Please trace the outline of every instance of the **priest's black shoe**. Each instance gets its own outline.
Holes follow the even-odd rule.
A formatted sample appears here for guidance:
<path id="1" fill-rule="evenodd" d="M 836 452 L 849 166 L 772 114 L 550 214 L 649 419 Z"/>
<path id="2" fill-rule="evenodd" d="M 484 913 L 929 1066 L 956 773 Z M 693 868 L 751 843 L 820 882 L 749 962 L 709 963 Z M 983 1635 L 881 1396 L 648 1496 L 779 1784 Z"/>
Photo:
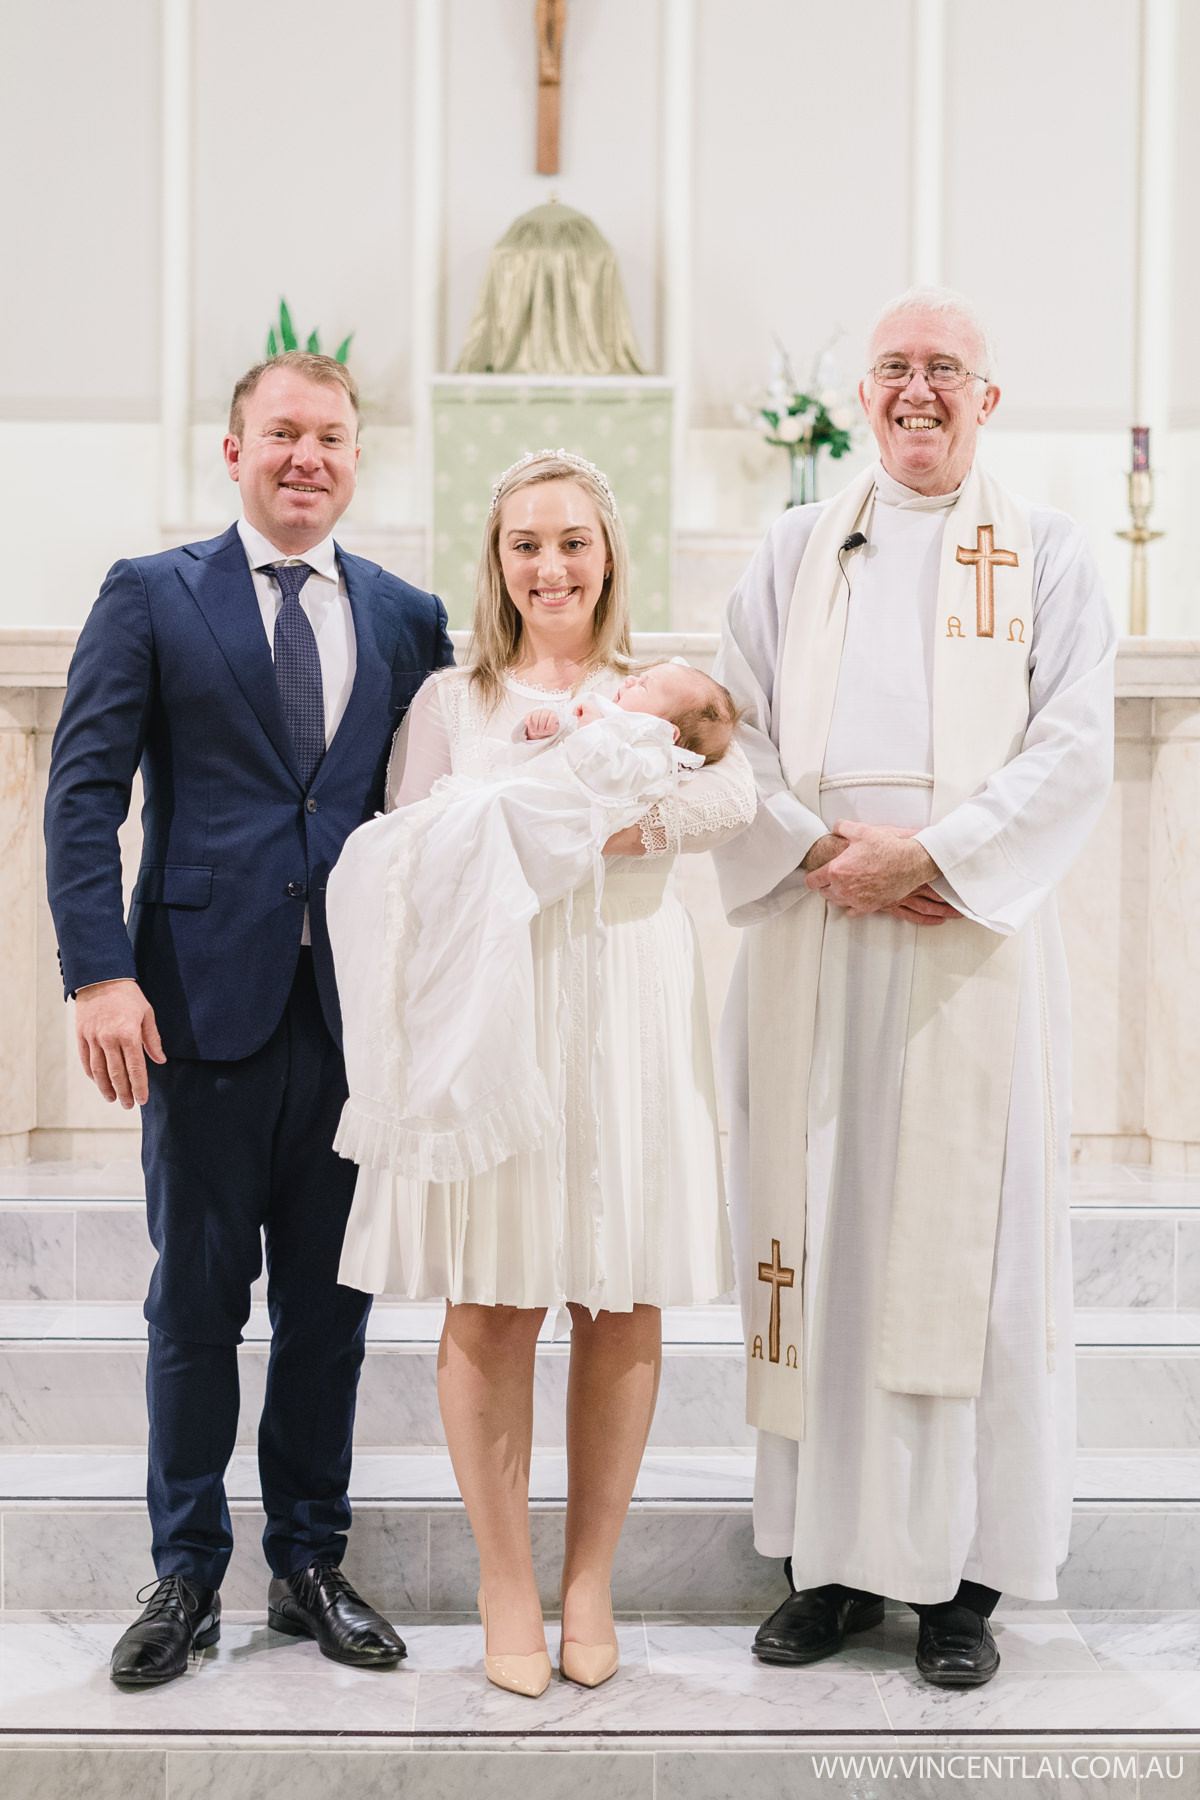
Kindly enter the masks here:
<path id="1" fill-rule="evenodd" d="M 841 1649 L 845 1635 L 863 1631 L 882 1623 L 884 1616 L 884 1599 L 835 1584 L 793 1592 L 758 1630 L 753 1643 L 754 1656 L 765 1662 L 794 1665 L 815 1662 Z"/>
<path id="2" fill-rule="evenodd" d="M 999 1666 L 1000 1658 L 987 1618 L 965 1606 L 953 1605 L 922 1612 L 916 1655 L 916 1667 L 926 1681 L 941 1687 L 964 1688 L 982 1685 L 993 1677 Z"/>
<path id="3" fill-rule="evenodd" d="M 111 1680 L 123 1686 L 146 1687 L 165 1683 L 186 1672 L 191 1651 L 206 1648 L 218 1642 L 220 1631 L 220 1598 L 217 1590 L 203 1587 L 176 1573 L 158 1581 L 139 1619 L 125 1631 L 115 1646 L 110 1663 Z"/>
<path id="4" fill-rule="evenodd" d="M 322 1653 L 333 1660 L 359 1667 L 389 1668 L 406 1656 L 406 1646 L 390 1624 L 356 1592 L 338 1566 L 314 1562 L 288 1578 L 275 1578 L 270 1583 L 268 1599 L 268 1623 L 271 1628 L 294 1636 L 305 1636 L 315 1639 Z"/>

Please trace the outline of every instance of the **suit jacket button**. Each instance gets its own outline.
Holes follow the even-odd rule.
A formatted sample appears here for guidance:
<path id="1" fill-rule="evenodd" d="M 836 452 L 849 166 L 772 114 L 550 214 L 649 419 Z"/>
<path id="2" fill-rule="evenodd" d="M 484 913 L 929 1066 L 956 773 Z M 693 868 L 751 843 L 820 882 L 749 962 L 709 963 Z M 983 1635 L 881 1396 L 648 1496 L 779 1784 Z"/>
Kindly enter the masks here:
<path id="1" fill-rule="evenodd" d="M 286 892 L 289 897 L 296 898 L 305 898 L 307 890 L 305 882 L 293 881 L 287 885 Z"/>
<path id="2" fill-rule="evenodd" d="M 306 811 L 310 814 L 315 814 L 318 809 L 318 804 L 315 799 L 310 796 L 306 800 Z"/>

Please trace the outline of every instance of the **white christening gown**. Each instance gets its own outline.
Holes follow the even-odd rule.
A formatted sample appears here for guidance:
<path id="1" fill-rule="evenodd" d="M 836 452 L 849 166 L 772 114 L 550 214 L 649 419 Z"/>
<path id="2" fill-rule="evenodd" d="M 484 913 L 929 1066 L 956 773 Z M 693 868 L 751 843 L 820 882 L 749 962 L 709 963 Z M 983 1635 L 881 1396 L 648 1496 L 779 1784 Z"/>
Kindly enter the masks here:
<path id="1" fill-rule="evenodd" d="M 703 976 L 694 928 L 670 881 L 676 849 L 706 849 L 733 836 L 752 819 L 756 802 L 750 766 L 735 745 L 720 763 L 681 777 L 679 789 L 656 806 L 649 831 L 660 853 L 644 858 L 608 858 L 598 928 L 591 882 L 532 919 L 537 1054 L 557 1123 L 541 1145 L 460 1182 L 418 1182 L 381 1169 L 361 1168 L 344 1242 L 339 1281 L 362 1290 L 469 1303 L 556 1308 L 571 1300 L 596 1311 L 704 1303 L 729 1290 L 732 1281 Z M 505 695 L 489 717 L 462 671 L 446 670 L 433 675 L 418 695 L 398 739 L 389 786 L 389 805 L 423 800 L 444 774 L 485 774 L 510 750 L 514 726 L 530 709 L 569 698 L 509 678 Z M 621 677 L 605 671 L 588 686 L 611 697 Z"/>

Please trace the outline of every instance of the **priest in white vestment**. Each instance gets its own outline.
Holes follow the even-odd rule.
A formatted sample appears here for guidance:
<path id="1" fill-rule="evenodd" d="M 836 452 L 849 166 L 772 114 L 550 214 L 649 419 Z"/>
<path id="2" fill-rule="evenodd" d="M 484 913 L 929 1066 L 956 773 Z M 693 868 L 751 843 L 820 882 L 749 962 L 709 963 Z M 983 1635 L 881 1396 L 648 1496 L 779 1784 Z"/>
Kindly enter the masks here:
<path id="1" fill-rule="evenodd" d="M 885 1594 L 921 1613 L 917 1668 L 938 1686 L 974 1686 L 994 1675 L 999 1659 L 987 1620 L 1001 1593 L 1052 1600 L 1070 1531 L 1075 1427 L 1068 1190 L 1071 1073 L 1068 977 L 1053 892 L 1096 824 L 1111 781 L 1115 630 L 1081 531 L 1067 516 L 1007 494 L 975 460 L 977 433 L 998 402 L 987 335 L 965 300 L 941 290 L 917 290 L 889 306 L 876 329 L 860 394 L 881 460 L 833 501 L 789 511 L 771 530 L 729 603 L 716 675 L 750 714 L 741 734 L 760 788 L 756 823 L 716 857 L 728 917 L 745 931 L 722 1028 L 722 1062 L 731 1129 L 731 1205 L 747 1342 L 749 1419 L 759 1428 L 753 1523 L 759 1553 L 783 1558 L 792 1592 L 757 1634 L 755 1653 L 766 1662 L 813 1662 L 881 1619 Z"/>

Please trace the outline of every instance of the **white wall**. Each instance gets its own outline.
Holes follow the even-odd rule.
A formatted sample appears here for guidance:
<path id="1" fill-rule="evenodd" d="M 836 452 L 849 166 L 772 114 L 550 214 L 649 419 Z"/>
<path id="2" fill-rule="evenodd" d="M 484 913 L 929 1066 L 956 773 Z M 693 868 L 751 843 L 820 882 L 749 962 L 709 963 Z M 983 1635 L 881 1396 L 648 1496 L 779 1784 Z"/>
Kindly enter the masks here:
<path id="1" fill-rule="evenodd" d="M 1005 481 L 1082 518 L 1123 619 L 1128 563 L 1123 469 L 1152 315 L 1137 284 L 1158 282 L 1170 327 L 1166 409 L 1154 414 L 1160 543 L 1152 553 L 1152 628 L 1167 634 L 1200 633 L 1200 595 L 1188 551 L 1186 498 L 1200 469 L 1200 373 L 1190 327 L 1200 308 L 1200 115 L 1191 103 L 1200 69 L 1200 7 L 1183 0 L 674 0 L 570 0 L 565 53 L 561 174 L 533 173 L 536 94 L 532 0 L 292 0 L 191 0 L 186 79 L 192 196 L 183 219 L 190 329 L 175 350 L 191 389 L 187 519 L 163 518 L 173 435 L 159 432 L 162 264 L 163 20 L 187 0 L 7 0 L 0 14 L 0 56 L 9 78 L 0 119 L 0 229 L 7 252 L 0 340 L 0 526 L 13 550 L 0 594 L 0 624 L 78 623 L 112 559 L 158 548 L 163 524 L 205 533 L 232 518 L 234 498 L 218 463 L 220 423 L 234 377 L 259 353 L 281 291 L 303 332 L 319 324 L 326 347 L 356 329 L 352 361 L 366 398 L 363 483 L 345 534 L 419 572 L 424 511 L 421 292 L 433 302 L 436 364 L 454 365 L 490 247 L 520 211 L 556 193 L 593 216 L 617 248 L 647 366 L 666 366 L 668 322 L 683 319 L 680 624 L 707 623 L 721 586 L 783 501 L 785 461 L 737 426 L 733 408 L 765 377 L 777 333 L 801 370 L 834 333 L 847 378 L 859 373 L 865 332 L 881 301 L 922 272 L 966 287 L 994 324 L 1005 396 L 988 434 L 988 459 Z M 1168 161 L 1171 210 L 1164 242 L 1148 253 L 1139 183 L 1143 22 L 1175 32 L 1150 118 L 1174 115 Z M 671 227 L 681 208 L 691 221 L 691 267 L 680 268 Z M 663 106 L 672 79 L 691 96 L 691 117 Z M 840 485 L 865 453 L 822 474 L 826 492 Z M 419 239 L 420 195 L 434 204 L 432 240 Z"/>

